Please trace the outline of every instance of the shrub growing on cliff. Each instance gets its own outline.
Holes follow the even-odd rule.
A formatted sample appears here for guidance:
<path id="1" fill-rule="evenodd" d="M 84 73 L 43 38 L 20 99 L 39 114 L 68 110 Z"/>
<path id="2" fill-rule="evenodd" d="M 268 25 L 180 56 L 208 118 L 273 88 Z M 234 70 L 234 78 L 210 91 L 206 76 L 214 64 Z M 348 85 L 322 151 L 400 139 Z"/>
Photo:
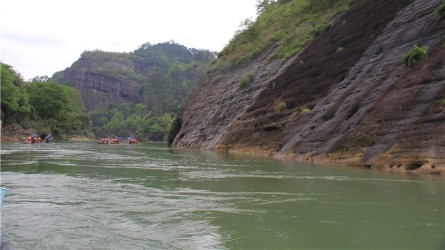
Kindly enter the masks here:
<path id="1" fill-rule="evenodd" d="M 443 5 L 439 5 L 436 9 L 435 11 L 438 16 L 442 19 L 445 19 L 445 4 L 441 4 Z"/>
<path id="2" fill-rule="evenodd" d="M 406 53 L 402 59 L 401 63 L 406 66 L 412 67 L 416 65 L 421 61 L 427 59 L 428 57 L 427 48 L 425 47 L 419 47 L 416 45 L 414 45 L 412 49 Z"/>
<path id="3" fill-rule="evenodd" d="M 288 104 L 284 101 L 281 101 L 277 103 L 276 110 L 281 111 L 282 111 L 288 108 Z"/>
<path id="4" fill-rule="evenodd" d="M 253 73 L 250 73 L 246 75 L 241 79 L 240 84 L 240 88 L 244 88 L 252 82 L 254 78 L 255 77 Z"/>

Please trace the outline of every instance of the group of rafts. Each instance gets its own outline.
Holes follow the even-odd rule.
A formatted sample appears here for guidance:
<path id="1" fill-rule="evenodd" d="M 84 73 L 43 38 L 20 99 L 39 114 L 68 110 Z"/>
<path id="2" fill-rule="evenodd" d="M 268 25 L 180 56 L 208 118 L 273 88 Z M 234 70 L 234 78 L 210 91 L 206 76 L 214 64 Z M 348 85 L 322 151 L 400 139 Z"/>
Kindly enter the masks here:
<path id="1" fill-rule="evenodd" d="M 103 137 L 96 143 L 101 144 L 119 144 L 122 140 L 122 138 L 118 137 L 111 138 L 109 137 Z M 128 145 L 129 144 L 137 144 L 137 140 L 133 137 L 131 136 L 127 138 Z"/>
<path id="2" fill-rule="evenodd" d="M 44 143 L 52 143 L 52 141 L 51 134 L 44 135 L 42 136 L 38 136 L 36 132 L 35 132 L 32 134 L 33 135 L 26 138 L 24 143 L 27 144 Z"/>
<path id="3" fill-rule="evenodd" d="M 42 136 L 38 136 L 35 132 L 33 135 L 26 138 L 24 143 L 27 144 L 46 143 L 52 143 L 52 141 L 51 134 L 46 135 L 41 137 Z M 119 144 L 122 140 L 122 138 L 118 137 L 111 138 L 109 137 L 103 137 L 96 143 L 101 144 Z M 128 144 L 137 144 L 137 141 L 133 136 L 129 136 L 127 140 Z"/>

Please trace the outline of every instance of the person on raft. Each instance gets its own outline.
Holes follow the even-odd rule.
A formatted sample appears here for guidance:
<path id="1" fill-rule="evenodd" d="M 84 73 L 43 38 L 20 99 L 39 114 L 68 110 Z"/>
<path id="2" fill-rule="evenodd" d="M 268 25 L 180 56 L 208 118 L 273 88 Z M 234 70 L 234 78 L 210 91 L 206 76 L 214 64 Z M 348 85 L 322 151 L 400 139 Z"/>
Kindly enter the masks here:
<path id="1" fill-rule="evenodd" d="M 51 134 L 48 134 L 43 141 L 45 143 L 50 143 L 52 141 L 51 136 Z"/>
<path id="2" fill-rule="evenodd" d="M 39 141 L 39 139 L 36 132 L 35 130 L 31 137 L 31 143 L 34 143 Z"/>

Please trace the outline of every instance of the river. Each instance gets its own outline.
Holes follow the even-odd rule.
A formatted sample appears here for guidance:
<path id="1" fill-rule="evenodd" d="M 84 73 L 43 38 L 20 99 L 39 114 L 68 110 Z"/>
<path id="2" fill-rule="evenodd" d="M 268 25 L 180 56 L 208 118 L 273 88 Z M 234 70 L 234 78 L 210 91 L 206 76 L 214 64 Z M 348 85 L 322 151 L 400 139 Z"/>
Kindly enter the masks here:
<path id="1" fill-rule="evenodd" d="M 269 157 L 190 150 L 173 150 L 160 143 L 101 145 L 91 142 L 62 143 L 33 145 L 16 143 L 1 143 L 1 185 L 9 189 L 4 201 L 1 213 L 1 231 L 2 249 L 445 249 L 445 181 L 443 177 L 383 172 L 359 168 L 324 166 L 274 159 Z"/>

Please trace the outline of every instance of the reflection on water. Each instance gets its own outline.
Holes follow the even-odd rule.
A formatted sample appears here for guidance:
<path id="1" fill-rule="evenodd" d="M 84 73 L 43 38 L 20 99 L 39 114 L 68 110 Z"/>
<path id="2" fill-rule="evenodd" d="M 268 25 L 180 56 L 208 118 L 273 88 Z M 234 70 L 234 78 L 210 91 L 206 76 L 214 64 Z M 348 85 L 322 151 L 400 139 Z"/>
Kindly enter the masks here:
<path id="1" fill-rule="evenodd" d="M 139 144 L 100 145 L 90 142 L 49 144 L 45 145 L 1 144 L 1 185 L 10 189 L 1 212 L 2 247 L 8 249 L 336 249 L 441 249 L 444 245 L 445 217 L 444 179 L 436 176 L 420 176 L 371 171 L 362 169 L 321 166 L 278 160 L 260 156 L 221 154 L 207 151 L 172 150 L 159 143 Z"/>

